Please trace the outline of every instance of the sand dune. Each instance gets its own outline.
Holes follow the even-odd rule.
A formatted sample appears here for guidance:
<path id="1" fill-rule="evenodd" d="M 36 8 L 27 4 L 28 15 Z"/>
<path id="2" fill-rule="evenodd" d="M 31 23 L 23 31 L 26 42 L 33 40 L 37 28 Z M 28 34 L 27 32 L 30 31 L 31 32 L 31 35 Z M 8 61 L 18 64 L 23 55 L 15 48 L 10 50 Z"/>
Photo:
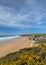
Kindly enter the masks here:
<path id="1" fill-rule="evenodd" d="M 6 42 L 0 45 L 0 57 L 2 57 L 8 54 L 9 53 L 14 52 L 18 50 L 24 48 L 33 46 L 32 45 L 31 39 L 30 41 L 29 39 L 25 37 L 20 37 L 22 38 L 15 39 L 8 42 Z"/>

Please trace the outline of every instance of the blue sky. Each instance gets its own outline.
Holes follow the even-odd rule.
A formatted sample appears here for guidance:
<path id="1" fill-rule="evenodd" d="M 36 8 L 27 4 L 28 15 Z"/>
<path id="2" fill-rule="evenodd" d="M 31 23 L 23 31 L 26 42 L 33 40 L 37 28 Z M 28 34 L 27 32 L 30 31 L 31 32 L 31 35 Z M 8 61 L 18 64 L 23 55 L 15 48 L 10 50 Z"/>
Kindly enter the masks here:
<path id="1" fill-rule="evenodd" d="M 20 34 L 29 33 L 27 34 L 32 33 L 46 33 L 46 0 L 0 0 L 0 35 L 5 34 Z"/>

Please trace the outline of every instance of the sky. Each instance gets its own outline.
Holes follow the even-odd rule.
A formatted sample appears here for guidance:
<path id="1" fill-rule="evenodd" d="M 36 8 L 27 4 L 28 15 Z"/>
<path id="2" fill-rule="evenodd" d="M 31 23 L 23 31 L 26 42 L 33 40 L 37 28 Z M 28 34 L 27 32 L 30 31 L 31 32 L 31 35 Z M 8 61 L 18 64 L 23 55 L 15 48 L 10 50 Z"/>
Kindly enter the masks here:
<path id="1" fill-rule="evenodd" d="M 4 35 L 7 34 L 5 35 L 9 34 L 7 35 L 12 34 L 10 35 L 16 34 L 14 35 L 19 34 L 26 34 L 39 33 L 46 33 L 46 0 L 0 0 L 0 35 Z"/>

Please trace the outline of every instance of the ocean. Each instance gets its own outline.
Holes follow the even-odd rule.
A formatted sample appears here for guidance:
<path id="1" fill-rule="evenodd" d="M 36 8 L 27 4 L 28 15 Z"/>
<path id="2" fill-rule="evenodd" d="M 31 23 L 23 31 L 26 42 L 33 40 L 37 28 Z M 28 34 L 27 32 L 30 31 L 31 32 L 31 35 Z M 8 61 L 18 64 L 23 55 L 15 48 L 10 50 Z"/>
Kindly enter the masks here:
<path id="1" fill-rule="evenodd" d="M 0 37 L 0 43 L 6 42 L 11 40 L 14 39 L 21 37 L 18 35 L 14 36 L 6 35 L 8 36 L 4 35 L 3 35 L 1 36 Z"/>

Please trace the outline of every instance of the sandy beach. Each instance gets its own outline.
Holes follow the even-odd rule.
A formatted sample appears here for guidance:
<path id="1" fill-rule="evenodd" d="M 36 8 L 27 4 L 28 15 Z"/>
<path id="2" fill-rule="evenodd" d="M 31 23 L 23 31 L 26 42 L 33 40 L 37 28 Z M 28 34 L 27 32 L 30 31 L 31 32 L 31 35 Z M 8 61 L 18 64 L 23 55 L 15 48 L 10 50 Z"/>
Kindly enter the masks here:
<path id="1" fill-rule="evenodd" d="M 8 42 L 6 42 L 0 45 L 0 57 L 2 57 L 10 53 L 18 51 L 20 49 L 27 48 L 28 47 L 32 47 L 32 41 L 25 37 L 20 37 L 20 38 L 12 40 Z"/>

